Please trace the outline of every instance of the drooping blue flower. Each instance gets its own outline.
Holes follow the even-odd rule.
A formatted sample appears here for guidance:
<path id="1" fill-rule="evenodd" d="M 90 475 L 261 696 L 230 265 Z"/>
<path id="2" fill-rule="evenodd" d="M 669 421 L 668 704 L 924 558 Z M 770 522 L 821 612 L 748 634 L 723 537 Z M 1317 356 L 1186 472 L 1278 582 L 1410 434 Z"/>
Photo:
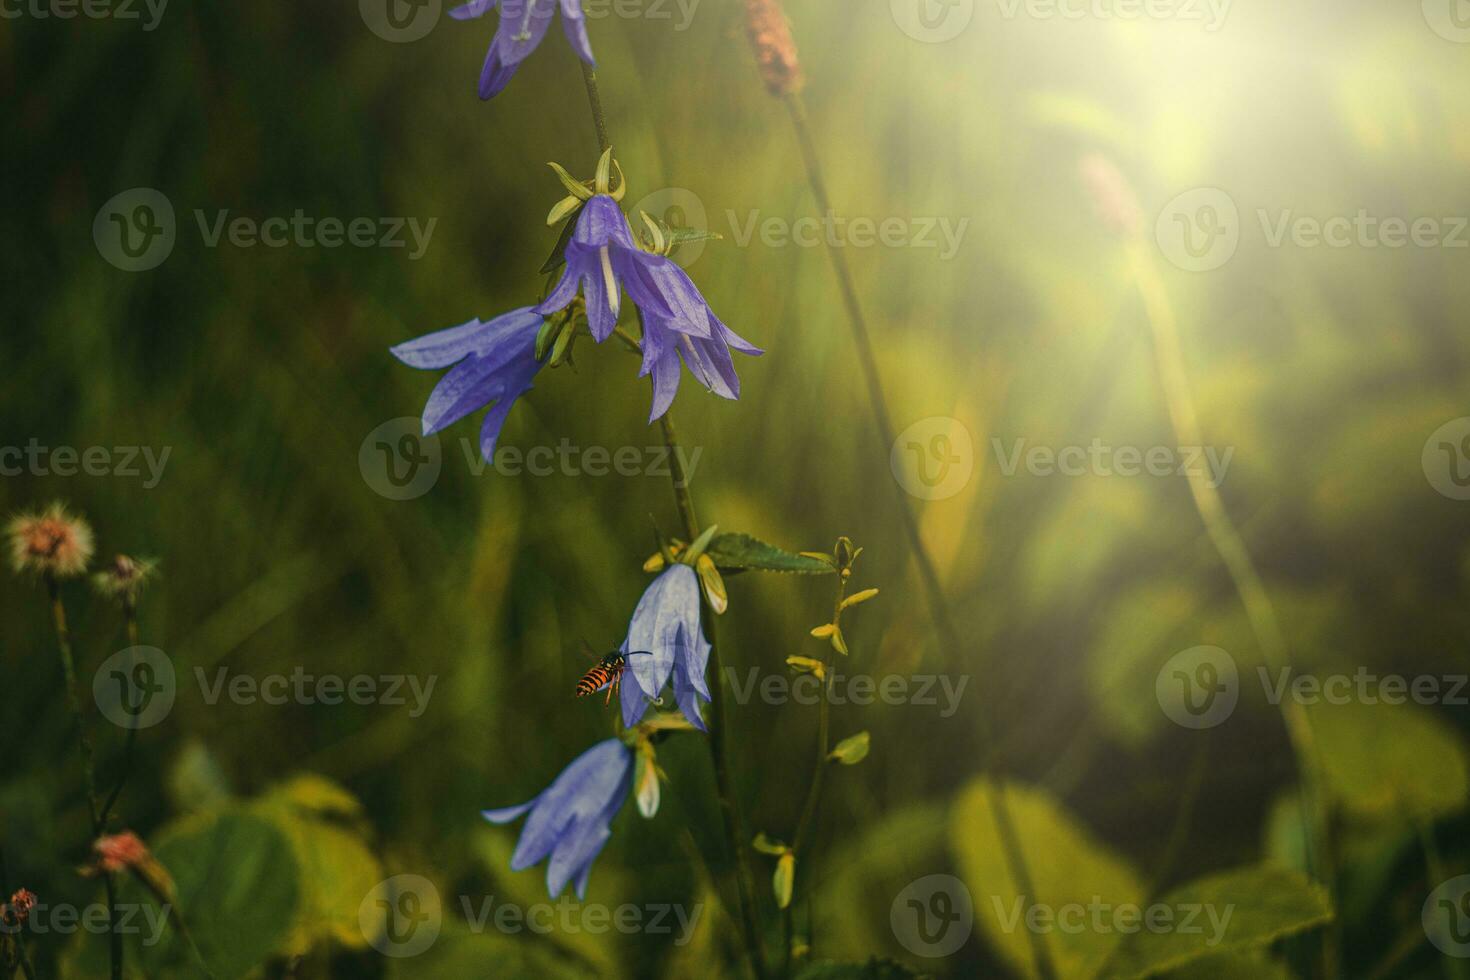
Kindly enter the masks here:
<path id="1" fill-rule="evenodd" d="M 688 721 L 701 730 L 706 730 L 700 711 L 700 702 L 712 699 L 705 676 L 711 647 L 702 632 L 700 585 L 693 567 L 676 563 L 667 568 L 650 584 L 634 610 L 623 651 L 642 651 L 652 656 L 629 657 L 626 669 L 632 673 L 637 683 L 622 683 L 620 696 L 625 726 L 631 727 L 641 719 L 650 701 L 656 700 L 672 678 L 676 703 Z"/>
<path id="2" fill-rule="evenodd" d="M 547 32 L 557 6 L 561 8 L 564 33 L 575 52 L 588 65 L 595 64 L 579 0 L 499 0 L 500 18 L 496 33 L 490 45 L 479 80 L 478 88 L 480 99 L 489 100 L 506 87 L 524 59 L 538 47 Z M 496 4 L 496 0 L 472 0 L 450 11 L 450 16 L 459 20 L 478 19 Z"/>
<path id="3" fill-rule="evenodd" d="M 564 252 L 565 266 L 555 287 L 535 309 L 544 316 L 563 309 L 581 292 L 584 299 L 589 328 L 595 340 L 600 343 L 612 334 L 621 306 L 621 294 L 623 289 L 645 315 L 676 316 L 659 287 L 667 275 L 664 265 L 674 266 L 666 257 L 643 251 L 635 243 L 626 219 L 614 198 L 606 193 L 597 193 L 584 203 Z"/>
<path id="4" fill-rule="evenodd" d="M 479 437 L 482 456 L 491 462 L 498 435 L 515 400 L 532 386 L 532 379 L 542 365 L 535 355 L 536 338 L 544 319 L 530 307 L 522 307 L 484 322 L 477 319 L 397 345 L 389 351 L 406 366 L 422 369 L 450 369 L 435 387 L 422 413 L 423 435 L 430 435 L 483 407 L 490 406 Z"/>
<path id="5" fill-rule="evenodd" d="M 572 761 L 542 793 L 522 805 L 482 811 L 482 815 L 491 822 L 504 825 L 530 812 L 510 861 L 511 870 L 522 871 L 549 857 L 546 886 L 552 900 L 559 897 L 569 882 L 574 882 L 577 897 L 584 900 L 591 866 L 611 835 L 610 822 L 626 800 L 632 785 L 633 756 L 631 750 L 618 738 L 599 742 Z"/>
<path id="6" fill-rule="evenodd" d="M 739 398 L 740 387 L 730 352 L 731 347 L 747 355 L 758 356 L 764 352 L 729 329 L 713 312 L 687 275 L 671 260 L 661 271 L 658 280 L 669 305 L 677 310 L 677 315 L 671 319 L 652 314 L 644 316 L 642 348 L 643 358 L 640 377 L 651 375 L 653 390 L 650 423 L 662 416 L 671 405 L 680 381 L 679 365 L 681 360 L 698 382 L 713 393 L 731 400 Z"/>

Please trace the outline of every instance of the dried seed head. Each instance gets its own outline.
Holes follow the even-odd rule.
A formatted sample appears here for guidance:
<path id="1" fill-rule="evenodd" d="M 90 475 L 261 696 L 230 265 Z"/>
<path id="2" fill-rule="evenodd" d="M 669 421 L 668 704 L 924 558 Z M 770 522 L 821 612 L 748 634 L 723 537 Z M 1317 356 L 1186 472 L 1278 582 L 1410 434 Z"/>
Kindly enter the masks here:
<path id="1" fill-rule="evenodd" d="M 118 554 L 105 569 L 94 574 L 92 578 L 94 586 L 101 595 L 130 603 L 134 602 L 145 583 L 150 579 L 156 570 L 156 561 Z"/>
<path id="2" fill-rule="evenodd" d="M 136 834 L 129 830 L 118 834 L 98 838 L 93 844 L 93 849 L 98 858 L 97 864 L 103 872 L 113 873 L 132 869 L 143 865 L 151 860 L 151 855 L 146 846 Z"/>
<path id="3" fill-rule="evenodd" d="M 24 925 L 28 919 L 30 913 L 37 903 L 37 898 L 35 894 L 23 888 L 14 893 L 6 904 L 0 908 L 0 918 L 6 926 L 13 927 Z"/>
<path id="4" fill-rule="evenodd" d="M 778 0 L 746 0 L 746 19 L 748 39 L 755 53 L 761 76 L 769 92 L 777 97 L 799 92 L 805 81 L 788 21 Z"/>
<path id="5" fill-rule="evenodd" d="M 85 520 L 71 515 L 61 503 L 54 503 L 38 513 L 21 514 L 10 521 L 6 529 L 9 540 L 12 566 L 18 572 L 49 576 L 58 579 L 74 577 L 83 573 L 93 554 L 94 542 L 92 530 Z"/>

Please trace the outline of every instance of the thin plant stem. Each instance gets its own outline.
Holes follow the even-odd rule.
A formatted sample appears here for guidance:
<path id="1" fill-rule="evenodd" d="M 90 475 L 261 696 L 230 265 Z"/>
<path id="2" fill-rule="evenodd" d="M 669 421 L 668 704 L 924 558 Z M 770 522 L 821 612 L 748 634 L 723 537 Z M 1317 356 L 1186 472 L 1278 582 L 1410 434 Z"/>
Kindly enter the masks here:
<path id="1" fill-rule="evenodd" d="M 703 621 L 706 625 L 711 646 L 709 662 L 717 680 L 710 685 L 712 722 L 708 742 L 716 778 L 719 806 L 735 871 L 738 904 L 749 957 L 756 976 L 763 979 L 766 975 L 764 950 L 755 898 L 755 889 L 748 862 L 745 844 L 748 839 L 740 809 L 737 804 L 728 758 L 728 721 L 725 703 L 725 675 L 720 666 L 719 646 L 716 614 L 701 589 Z M 680 447 L 668 412 L 661 419 L 662 433 L 671 458 L 671 480 L 676 503 L 688 540 L 693 542 L 701 532 Z"/>
<path id="2" fill-rule="evenodd" d="M 125 735 L 124 747 L 120 773 L 114 786 L 101 808 L 100 820 L 105 825 L 131 773 L 138 726 L 130 725 Z M 139 645 L 139 631 L 136 602 L 132 596 L 125 596 L 123 600 L 123 610 L 129 646 L 133 653 L 129 669 L 136 669 L 137 660 L 136 649 Z"/>
<path id="3" fill-rule="evenodd" d="M 830 753 L 830 701 L 831 671 L 833 647 L 827 642 L 822 659 L 822 683 L 818 706 L 818 728 L 813 773 L 791 845 L 796 867 L 796 880 L 799 882 L 808 840 L 819 804 Z M 789 974 L 794 954 L 794 933 L 793 912 L 795 893 L 783 913 L 783 929 L 785 941 L 783 975 Z M 847 583 L 846 575 L 839 573 L 836 594 L 834 601 L 832 623 L 839 627 Z M 811 898 L 809 889 L 806 894 L 810 919 Z"/>
<path id="4" fill-rule="evenodd" d="M 1217 488 L 1202 473 L 1191 467 L 1185 476 L 1199 517 L 1235 588 L 1264 659 L 1273 671 L 1287 670 L 1292 666 L 1288 648 L 1274 607 L 1244 541 L 1225 508 Z M 1158 271 L 1145 245 L 1136 238 L 1128 243 L 1127 258 L 1153 339 L 1156 367 L 1170 422 L 1179 445 L 1203 445 L 1196 407 L 1185 367 L 1176 319 Z M 1296 761 L 1303 800 L 1303 825 L 1309 843 L 1308 852 L 1315 875 L 1332 892 L 1336 886 L 1329 844 L 1329 805 L 1320 752 L 1305 706 L 1289 697 L 1280 701 L 1283 720 Z M 1329 977 L 1336 974 L 1336 952 L 1329 933 L 1324 933 L 1322 966 Z"/>
<path id="5" fill-rule="evenodd" d="M 851 328 L 854 344 L 868 393 L 868 400 L 881 446 L 892 446 L 895 434 L 868 326 L 844 249 L 828 247 L 828 252 Z M 903 488 L 894 480 L 899 511 L 925 591 L 927 605 L 946 660 L 964 648 L 950 614 L 940 577 Z M 1033 902 L 1039 901 L 1013 820 L 1003 779 L 994 778 L 994 792 L 986 794 L 1010 876 L 1020 894 Z M 823 215 L 832 211 L 820 160 L 800 95 L 791 91 L 783 97 L 795 131 L 815 203 Z M 1034 930 L 1026 930 L 1035 967 L 1042 980 L 1053 980 L 1056 975 L 1044 936 Z M 983 713 L 977 721 L 983 770 L 995 769 L 994 740 Z"/>
<path id="6" fill-rule="evenodd" d="M 713 719 L 708 740 L 716 779 L 719 806 L 735 871 L 737 896 L 747 952 L 758 980 L 766 978 L 765 956 L 755 901 L 755 891 L 745 854 L 746 837 L 741 813 L 737 805 L 728 760 L 728 730 L 724 687 L 725 679 L 720 666 L 717 616 L 701 588 L 702 613 L 711 646 L 709 664 L 714 670 L 716 681 L 711 687 L 711 711 Z M 663 436 L 673 458 L 671 480 L 676 501 L 689 541 L 693 542 L 701 531 L 670 416 L 666 412 L 662 419 Z M 599 149 L 603 153 L 611 147 L 595 71 L 583 62 L 582 73 Z"/>
<path id="7" fill-rule="evenodd" d="M 66 688 L 66 695 L 81 752 L 87 803 L 93 838 L 100 837 L 104 831 L 104 817 L 97 798 L 93 747 L 86 731 L 85 722 L 78 693 L 78 685 L 68 623 L 58 581 L 54 575 L 46 575 L 46 583 Z M 111 980 L 121 980 L 123 969 L 123 948 L 120 917 L 121 913 L 117 905 L 114 875 L 104 872 L 103 879 L 111 925 L 109 935 Z"/>

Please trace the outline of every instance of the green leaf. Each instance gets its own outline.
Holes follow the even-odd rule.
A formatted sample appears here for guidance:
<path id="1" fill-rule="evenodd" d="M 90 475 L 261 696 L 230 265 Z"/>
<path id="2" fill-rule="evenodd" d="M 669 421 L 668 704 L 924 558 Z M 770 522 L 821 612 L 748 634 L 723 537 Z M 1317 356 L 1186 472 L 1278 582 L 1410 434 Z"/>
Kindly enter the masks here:
<path id="1" fill-rule="evenodd" d="M 348 825 L 360 821 L 363 807 L 352 794 L 329 779 L 309 774 L 293 778 L 262 797 L 254 811 L 275 824 L 289 839 L 301 874 L 301 907 L 291 933 L 281 951 L 300 956 L 319 943 L 334 942 L 352 950 L 365 947 L 367 942 L 359 922 L 359 905 L 384 876 L 380 864 L 360 834 Z"/>
<path id="2" fill-rule="evenodd" d="M 1199 909 L 1194 922 L 1195 931 L 1178 928 L 1162 930 L 1143 929 L 1127 936 L 1106 971 L 1109 976 L 1136 978 L 1150 977 L 1188 965 L 1196 968 L 1206 957 L 1261 948 L 1279 939 L 1328 923 L 1334 916 L 1327 893 L 1304 874 L 1286 868 L 1264 865 L 1227 871 L 1191 881 L 1150 904 L 1170 909 L 1175 923 L 1181 924 L 1188 909 Z M 1190 970 L 1192 976 L 1216 975 Z"/>
<path id="3" fill-rule="evenodd" d="M 1399 819 L 1406 815 L 1429 819 L 1461 810 L 1466 803 L 1470 769 L 1465 747 L 1453 730 L 1432 713 L 1414 705 L 1366 704 L 1355 700 L 1342 705 L 1317 704 L 1308 709 L 1332 797 L 1359 817 Z"/>
<path id="4" fill-rule="evenodd" d="M 790 905 L 794 886 L 795 858 L 794 853 L 786 852 L 779 857 L 772 877 L 773 891 L 779 909 L 785 909 Z"/>
<path id="5" fill-rule="evenodd" d="M 829 574 L 835 570 L 830 563 L 786 551 L 743 533 L 725 533 L 713 538 L 706 552 L 721 570 L 743 570 L 752 569 L 768 571 L 805 574 Z"/>
<path id="6" fill-rule="evenodd" d="M 483 932 L 475 933 L 451 916 L 446 915 L 439 935 L 427 951 L 411 957 L 382 958 L 387 980 L 462 980 L 473 977 L 494 977 L 498 980 L 572 980 L 590 975 L 588 966 L 568 951 L 546 942 L 530 942 L 523 936 L 515 936 L 497 931 L 492 921 Z"/>
<path id="7" fill-rule="evenodd" d="M 870 743 L 870 734 L 866 730 L 846 738 L 839 742 L 831 752 L 828 758 L 844 765 L 854 765 L 859 763 L 869 755 Z"/>
<path id="8" fill-rule="evenodd" d="M 556 243 L 539 271 L 543 275 L 557 270 L 565 261 L 565 250 L 575 229 L 577 215 L 575 213 L 564 222 Z"/>
<path id="9" fill-rule="evenodd" d="M 301 907 L 300 873 L 288 838 L 268 820 L 241 809 L 187 817 L 162 831 L 153 842 L 153 853 L 172 876 L 176 887 L 175 905 L 216 980 L 238 980 L 256 971 L 286 941 Z M 118 902 L 142 905 L 143 932 L 131 938 L 127 957 L 148 976 L 198 976 L 200 971 L 193 956 L 175 928 L 172 913 L 157 938 L 149 935 L 146 914 L 161 915 L 155 900 L 133 879 L 127 878 L 119 889 Z"/>
<path id="10" fill-rule="evenodd" d="M 975 917 L 997 952 L 1025 977 L 1037 976 L 1025 916 L 1032 905 L 1053 911 L 1067 905 L 1099 902 L 1114 906 L 1143 903 L 1147 891 L 1137 871 L 1108 848 L 1044 789 L 1005 783 L 1003 792 L 1035 894 L 1022 895 L 1013 877 L 994 815 L 996 784 L 983 778 L 972 781 L 957 799 L 949 821 L 950 840 L 968 888 L 975 897 Z M 1094 930 L 1066 931 L 1055 927 L 1042 935 L 1060 980 L 1090 976 L 1123 938 L 1116 932 Z"/>

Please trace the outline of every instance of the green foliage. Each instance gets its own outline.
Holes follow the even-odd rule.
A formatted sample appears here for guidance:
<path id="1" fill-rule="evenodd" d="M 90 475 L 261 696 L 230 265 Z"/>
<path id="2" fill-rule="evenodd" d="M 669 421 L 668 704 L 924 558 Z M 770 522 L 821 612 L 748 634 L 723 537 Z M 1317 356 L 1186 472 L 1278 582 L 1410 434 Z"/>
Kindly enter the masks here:
<path id="1" fill-rule="evenodd" d="M 835 570 L 832 564 L 816 558 L 789 552 L 743 533 L 725 533 L 717 536 L 711 541 L 706 552 L 722 571 L 756 570 L 805 574 L 828 574 Z"/>
<path id="2" fill-rule="evenodd" d="M 796 980 L 907 980 L 921 976 L 902 965 L 890 960 L 875 958 L 861 964 L 820 961 L 807 964 L 796 973 Z"/>
<path id="3" fill-rule="evenodd" d="M 1343 705 L 1321 703 L 1310 708 L 1310 718 L 1319 743 L 1331 791 L 1340 804 L 1359 817 L 1429 819 L 1459 810 L 1467 803 L 1467 775 L 1470 769 L 1465 746 L 1451 728 L 1434 715 L 1414 705 L 1370 704 L 1352 701 Z"/>
<path id="4" fill-rule="evenodd" d="M 1197 910 L 1191 928 L 1143 929 L 1126 937 L 1110 960 L 1105 974 L 1122 978 L 1145 978 L 1188 967 L 1193 975 L 1203 976 L 1228 962 L 1240 967 L 1240 961 L 1219 960 L 1221 954 L 1240 954 L 1330 922 L 1334 912 L 1324 889 L 1299 872 L 1265 866 L 1218 873 L 1180 886 L 1151 903 L 1169 908 L 1177 924 L 1186 910 Z"/>
<path id="5" fill-rule="evenodd" d="M 1045 790 L 1009 783 L 1003 789 L 1036 894 L 1022 894 L 1005 860 L 1006 849 L 993 815 L 992 798 L 999 788 L 988 779 L 976 779 L 961 791 L 950 814 L 949 837 L 966 884 L 976 901 L 975 915 L 988 940 L 1013 968 L 1027 976 L 1037 975 L 1026 924 L 1027 910 L 1033 906 L 1056 908 L 1077 902 L 1084 907 L 1099 901 L 1113 907 L 1144 902 L 1145 887 L 1137 872 Z M 1115 932 L 1097 930 L 1065 931 L 1055 928 L 1041 936 L 1061 980 L 1091 976 L 1122 937 Z"/>

